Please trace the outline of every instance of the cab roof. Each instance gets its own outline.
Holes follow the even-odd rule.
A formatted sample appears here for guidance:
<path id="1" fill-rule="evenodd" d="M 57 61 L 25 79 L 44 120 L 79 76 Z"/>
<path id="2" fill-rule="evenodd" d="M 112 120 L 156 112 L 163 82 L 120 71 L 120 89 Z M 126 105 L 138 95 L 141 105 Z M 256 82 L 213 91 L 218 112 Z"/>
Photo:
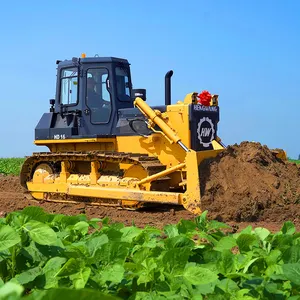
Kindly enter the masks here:
<path id="1" fill-rule="evenodd" d="M 57 63 L 60 66 L 76 64 L 76 62 L 84 64 L 87 63 L 118 63 L 129 64 L 128 60 L 126 59 L 114 57 L 89 57 L 81 58 L 73 57 L 72 60 L 66 60 L 62 61 L 58 60 Z"/>

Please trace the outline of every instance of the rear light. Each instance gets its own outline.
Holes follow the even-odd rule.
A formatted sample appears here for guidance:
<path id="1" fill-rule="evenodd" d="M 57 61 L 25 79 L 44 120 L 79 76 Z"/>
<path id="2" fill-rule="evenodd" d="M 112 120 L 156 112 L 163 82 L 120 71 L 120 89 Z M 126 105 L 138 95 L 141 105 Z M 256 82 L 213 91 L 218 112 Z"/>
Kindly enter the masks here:
<path id="1" fill-rule="evenodd" d="M 205 106 L 210 106 L 211 98 L 212 100 L 212 95 L 207 91 L 202 91 L 197 97 L 199 98 L 198 103 L 199 103 Z"/>

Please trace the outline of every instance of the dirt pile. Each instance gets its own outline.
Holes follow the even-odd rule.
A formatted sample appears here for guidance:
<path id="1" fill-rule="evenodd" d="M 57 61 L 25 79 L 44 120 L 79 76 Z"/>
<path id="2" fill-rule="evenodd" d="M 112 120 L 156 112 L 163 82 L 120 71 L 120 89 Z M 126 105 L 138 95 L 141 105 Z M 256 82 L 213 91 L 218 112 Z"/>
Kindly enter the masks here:
<path id="1" fill-rule="evenodd" d="M 300 170 L 296 164 L 278 159 L 267 146 L 252 142 L 242 142 L 242 144 L 230 146 L 223 152 L 213 159 L 207 160 L 200 165 L 202 204 L 202 209 L 207 209 L 211 218 L 215 218 L 221 221 L 274 221 L 281 222 L 286 220 L 299 221 L 300 215 Z"/>

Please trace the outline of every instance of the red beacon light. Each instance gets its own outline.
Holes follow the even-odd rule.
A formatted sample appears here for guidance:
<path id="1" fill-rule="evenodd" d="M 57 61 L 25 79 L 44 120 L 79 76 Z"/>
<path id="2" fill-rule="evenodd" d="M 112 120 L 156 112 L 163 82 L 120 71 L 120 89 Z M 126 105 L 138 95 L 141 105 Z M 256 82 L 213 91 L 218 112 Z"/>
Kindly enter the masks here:
<path id="1" fill-rule="evenodd" d="M 206 91 L 202 91 L 199 95 L 198 93 L 197 98 L 199 98 L 198 103 L 199 103 L 205 106 L 210 106 L 210 101 L 211 103 L 212 96 L 209 92 L 205 90 Z"/>

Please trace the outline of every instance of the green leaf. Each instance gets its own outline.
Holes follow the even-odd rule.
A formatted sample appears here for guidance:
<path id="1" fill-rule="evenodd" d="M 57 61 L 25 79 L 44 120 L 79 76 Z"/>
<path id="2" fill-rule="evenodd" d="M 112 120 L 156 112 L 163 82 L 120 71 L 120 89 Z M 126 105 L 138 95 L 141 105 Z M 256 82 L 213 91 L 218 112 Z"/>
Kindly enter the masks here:
<path id="1" fill-rule="evenodd" d="M 192 300 L 203 300 L 203 299 L 202 295 L 193 295 L 191 299 Z"/>
<path id="2" fill-rule="evenodd" d="M 70 278 L 73 282 L 75 289 L 80 289 L 84 288 L 89 278 L 91 273 L 91 269 L 88 267 L 82 268 L 79 272 L 74 274 L 70 276 Z"/>
<path id="3" fill-rule="evenodd" d="M 229 250 L 238 245 L 237 244 L 236 240 L 233 237 L 229 236 L 226 237 L 224 237 L 219 240 L 214 248 L 217 251 Z"/>
<path id="4" fill-rule="evenodd" d="M 250 251 L 252 245 L 257 241 L 255 236 L 250 234 L 240 234 L 237 239 L 237 244 L 241 253 L 244 252 Z"/>
<path id="5" fill-rule="evenodd" d="M 111 242 L 104 244 L 100 249 L 96 251 L 95 259 L 99 260 L 100 261 L 104 264 L 112 264 L 116 263 L 123 264 L 128 254 L 128 245 L 127 243 L 119 242 Z"/>
<path id="6" fill-rule="evenodd" d="M 152 258 L 148 258 L 140 264 L 142 265 L 140 266 L 144 266 L 142 267 L 149 272 L 150 272 L 156 269 L 157 267 L 157 265 L 155 261 L 156 261 L 155 258 L 154 258 L 150 257 Z"/>
<path id="7" fill-rule="evenodd" d="M 20 298 L 24 290 L 24 287 L 16 283 L 12 282 L 8 282 L 1 286 L 0 289 L 0 300 L 5 299 L 13 300 L 22 299 Z"/>
<path id="8" fill-rule="evenodd" d="M 120 241 L 122 236 L 122 233 L 118 230 L 117 230 L 114 228 L 102 228 L 101 232 L 107 235 L 109 241 Z"/>
<path id="9" fill-rule="evenodd" d="M 149 292 L 136 292 L 133 299 L 132 297 L 130 300 L 132 299 L 137 300 L 162 300 L 171 299 L 169 300 L 176 299 L 183 299 L 180 297 L 175 297 L 177 298 L 171 297 L 167 297 L 167 298 L 163 296 L 159 296 L 156 291 L 153 291 Z"/>
<path id="10" fill-rule="evenodd" d="M 232 299 L 237 300 L 251 300 L 256 299 L 258 298 L 254 298 L 248 295 L 244 295 L 250 292 L 250 290 L 248 289 L 242 289 L 238 291 L 237 291 L 234 298 Z"/>
<path id="11" fill-rule="evenodd" d="M 88 233 L 89 225 L 88 223 L 84 221 L 79 221 L 81 222 L 76 223 L 73 228 L 75 231 L 79 231 L 82 235 L 86 235 Z"/>
<path id="12" fill-rule="evenodd" d="M 81 221 L 87 221 L 87 217 L 85 215 L 69 216 L 61 214 L 56 214 L 52 220 L 51 223 L 53 225 L 59 226 L 59 228 L 65 228 L 71 225 L 75 225 L 77 223 Z"/>
<path id="13" fill-rule="evenodd" d="M 293 288 L 291 282 L 289 281 L 285 281 L 282 286 L 283 290 L 291 290 Z M 300 298 L 300 295 L 299 296 Z"/>
<path id="14" fill-rule="evenodd" d="M 295 233 L 296 229 L 294 224 L 292 223 L 294 222 L 288 221 L 286 222 L 285 222 L 281 229 L 281 230 L 284 234 L 291 235 Z"/>
<path id="15" fill-rule="evenodd" d="M 107 235 L 103 234 L 102 235 L 90 238 L 87 242 L 86 244 L 91 257 L 95 257 L 94 256 L 97 250 L 101 248 L 101 246 L 109 242 Z"/>
<path id="16" fill-rule="evenodd" d="M 139 274 L 139 279 L 138 277 L 137 284 L 139 285 L 141 284 L 155 281 L 154 271 L 157 267 L 157 265 L 154 258 L 147 258 L 141 265 L 143 269 L 142 270 Z"/>
<path id="17" fill-rule="evenodd" d="M 254 231 L 257 236 L 258 236 L 261 241 L 263 241 L 270 235 L 270 231 L 268 229 L 260 227 L 256 228 L 255 227 Z"/>
<path id="18" fill-rule="evenodd" d="M 88 255 L 88 249 L 86 243 L 83 241 L 78 241 L 80 242 L 75 242 L 70 245 L 67 246 L 65 251 L 65 255 L 69 258 L 73 257 L 74 258 L 83 258 L 85 259 Z"/>
<path id="19" fill-rule="evenodd" d="M 218 261 L 218 265 L 220 272 L 224 275 L 228 274 L 229 273 L 235 272 L 236 268 L 235 267 L 235 257 L 233 253 L 232 254 L 230 250 L 224 250 L 222 253 L 221 259 Z"/>
<path id="20" fill-rule="evenodd" d="M 206 231 L 206 227 L 208 222 L 207 219 L 207 215 L 208 211 L 206 209 L 201 215 L 195 218 L 195 222 L 197 226 L 200 230 Z"/>
<path id="21" fill-rule="evenodd" d="M 249 268 L 253 263 L 259 259 L 259 257 L 257 257 L 255 258 L 250 260 L 245 266 L 243 270 L 243 273 L 247 274 L 245 273 L 247 273 Z"/>
<path id="22" fill-rule="evenodd" d="M 142 229 L 135 227 L 125 227 L 120 230 L 120 231 L 123 235 L 122 234 L 121 240 L 122 242 L 126 242 L 131 243 L 135 237 L 137 237 L 142 231 Z"/>
<path id="23" fill-rule="evenodd" d="M 192 284 L 196 285 L 203 284 L 207 284 L 213 282 L 218 279 L 218 275 L 214 273 L 207 269 L 197 266 L 189 266 L 184 270 L 183 275 L 183 277 Z"/>
<path id="24" fill-rule="evenodd" d="M 170 225 L 166 225 L 164 228 L 164 231 L 166 235 L 170 238 L 178 236 L 179 234 L 177 227 L 175 225 L 169 224 Z"/>
<path id="25" fill-rule="evenodd" d="M 103 220 L 99 218 L 93 218 L 88 221 L 88 222 L 90 226 L 96 229 L 100 228 L 100 225 L 97 223 L 99 223 Z"/>
<path id="26" fill-rule="evenodd" d="M 227 292 L 232 293 L 230 292 L 235 291 L 239 290 L 239 288 L 236 282 L 230 279 L 226 278 L 222 280 L 217 284 L 217 287 L 221 289 L 225 292 Z"/>
<path id="27" fill-rule="evenodd" d="M 151 248 L 145 247 L 143 248 L 142 248 L 136 251 L 133 256 L 133 261 L 136 263 L 134 264 L 139 264 L 143 262 L 151 253 Z"/>
<path id="28" fill-rule="evenodd" d="M 194 232 L 194 231 L 196 228 L 197 227 L 195 223 L 191 221 L 182 219 L 177 225 L 178 231 L 181 234 L 185 234 L 189 233 Z"/>
<path id="29" fill-rule="evenodd" d="M 291 246 L 293 245 L 293 235 L 279 234 L 278 235 L 274 235 L 272 243 L 272 247 L 277 249 L 283 252 Z"/>
<path id="30" fill-rule="evenodd" d="M 251 234 L 253 229 L 251 225 L 248 225 L 248 226 L 244 228 L 244 229 L 239 232 L 241 233 L 237 233 L 237 235 L 242 234 Z"/>
<path id="31" fill-rule="evenodd" d="M 269 266 L 265 271 L 265 275 L 269 277 L 273 277 L 275 275 L 273 274 L 278 275 L 283 274 L 282 266 L 280 265 L 273 264 Z"/>
<path id="32" fill-rule="evenodd" d="M 278 288 L 277 284 L 273 282 L 270 282 L 266 284 L 265 287 L 266 291 L 270 293 L 270 294 L 274 294 L 278 295 L 279 294 L 284 295 L 284 292 L 280 290 L 278 290 Z"/>
<path id="33" fill-rule="evenodd" d="M 32 221 L 27 222 L 23 227 L 28 233 L 31 239 L 35 242 L 42 245 L 49 245 L 54 244 L 57 242 L 57 238 L 56 234 L 52 228 L 51 228 L 46 224 L 34 220 L 30 220 Z"/>
<path id="34" fill-rule="evenodd" d="M 104 282 L 120 283 L 122 280 L 123 279 L 125 270 L 123 266 L 119 264 L 114 264 L 116 265 L 108 266 L 106 267 L 101 274 L 101 281 Z"/>
<path id="35" fill-rule="evenodd" d="M 284 252 L 282 257 L 284 262 L 287 263 L 295 263 L 300 262 L 300 245 L 293 245 Z"/>
<path id="36" fill-rule="evenodd" d="M 4 284 L 3 280 L 1 280 L 7 277 L 9 273 L 8 269 L 7 262 L 6 260 L 1 260 L 0 258 L 0 285 L 1 287 L 2 283 Z"/>
<path id="37" fill-rule="evenodd" d="M 286 277 L 286 278 L 292 282 L 297 285 L 300 285 L 300 263 L 293 263 L 289 264 L 286 264 L 282 265 L 283 273 Z"/>
<path id="38" fill-rule="evenodd" d="M 36 267 L 31 269 L 30 269 L 19 274 L 15 276 L 15 278 L 18 282 L 19 284 L 24 285 L 35 280 L 36 277 L 42 274 L 42 268 L 40 267 Z"/>
<path id="39" fill-rule="evenodd" d="M 72 258 L 70 258 L 63 266 L 58 272 L 56 275 L 57 276 L 68 276 L 76 273 L 80 271 L 81 267 L 81 263 L 78 259 Z"/>
<path id="40" fill-rule="evenodd" d="M 278 262 L 280 258 L 282 253 L 281 252 L 280 250 L 276 249 L 272 250 L 271 251 L 267 257 L 265 258 L 266 262 L 268 265 L 269 266 L 270 266 L 277 263 Z"/>
<path id="41" fill-rule="evenodd" d="M 27 206 L 29 207 L 25 207 L 22 211 L 22 215 L 23 214 L 27 216 L 28 216 L 27 221 L 31 219 L 34 220 L 41 222 L 46 222 L 48 219 L 48 215 L 41 207 L 33 206 Z"/>
<path id="42" fill-rule="evenodd" d="M 208 251 L 204 251 L 202 254 L 204 262 L 204 263 L 208 264 L 211 263 L 215 264 L 221 257 L 221 252 L 213 250 L 206 250 Z"/>
<path id="43" fill-rule="evenodd" d="M 53 257 L 47 262 L 43 269 L 43 272 L 45 276 L 45 284 L 44 288 L 46 289 L 58 287 L 58 278 L 55 276 L 61 268 L 62 264 L 64 264 L 67 260 L 66 258 L 62 257 Z"/>
<path id="44" fill-rule="evenodd" d="M 216 284 L 219 281 L 217 280 L 208 284 L 203 284 L 195 286 L 195 294 L 200 294 L 205 295 L 212 294 L 214 291 Z M 194 299 L 193 297 L 192 299 Z"/>
<path id="45" fill-rule="evenodd" d="M 208 227 L 207 225 L 209 231 L 223 229 L 227 229 L 231 228 L 230 226 L 222 222 L 216 221 L 217 220 L 212 220 L 208 223 Z"/>
<path id="46" fill-rule="evenodd" d="M 3 251 L 21 242 L 20 236 L 18 234 L 14 229 L 7 225 L 5 225 L 0 227 L 0 251 Z"/>
<path id="47" fill-rule="evenodd" d="M 33 292 L 30 296 L 26 297 L 27 300 L 55 300 L 59 299 L 68 300 L 73 300 L 77 299 L 84 300 L 119 300 L 121 299 L 117 297 L 104 294 L 101 292 L 96 290 L 86 289 L 79 289 L 59 288 L 55 288 L 57 289 L 43 290 L 38 290 Z"/>
<path id="48" fill-rule="evenodd" d="M 184 247 L 179 249 L 178 248 L 172 249 L 169 250 L 164 253 L 162 258 L 162 262 L 166 270 L 169 270 L 170 273 L 173 269 L 176 269 L 183 270 L 187 262 L 191 252 L 191 249 L 187 247 Z"/>
<path id="49" fill-rule="evenodd" d="M 183 235 L 180 235 L 175 237 L 166 239 L 165 242 L 166 247 L 170 249 L 186 247 L 190 247 L 191 248 L 195 246 L 195 243 L 190 239 Z"/>

